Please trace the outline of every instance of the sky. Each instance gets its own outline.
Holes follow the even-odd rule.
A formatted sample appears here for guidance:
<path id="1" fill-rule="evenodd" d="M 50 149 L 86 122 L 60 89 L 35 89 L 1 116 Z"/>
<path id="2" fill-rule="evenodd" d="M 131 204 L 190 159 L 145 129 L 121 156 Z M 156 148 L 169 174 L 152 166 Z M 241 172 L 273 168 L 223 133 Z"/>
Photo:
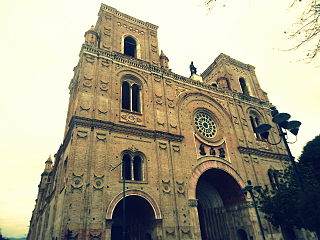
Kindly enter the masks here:
<path id="1" fill-rule="evenodd" d="M 79 52 L 84 39 L 84 34 L 96 21 L 101 1 L 91 0 L 27 0 L 1 0 L 0 5 L 0 90 L 0 162 L 0 227 L 4 236 L 11 237 L 21 237 L 27 234 L 29 222 L 35 202 L 40 175 L 44 168 L 44 163 L 50 154 L 54 155 L 62 142 L 69 95 L 68 86 L 73 74 L 73 67 L 77 65 Z M 299 5 L 290 8 L 291 1 L 265 0 L 220 0 L 212 12 L 208 12 L 199 0 L 163 0 L 159 1 L 149 0 L 105 0 L 104 3 L 113 7 L 124 13 L 159 26 L 158 34 L 159 46 L 170 60 L 169 64 L 172 71 L 184 76 L 189 76 L 189 65 L 192 60 L 200 73 L 204 71 L 220 53 L 224 53 L 238 60 L 255 66 L 258 79 L 263 90 L 267 92 L 271 103 L 277 106 L 280 112 L 289 112 L 294 119 L 302 122 L 297 142 L 291 145 L 293 155 L 299 156 L 304 145 L 320 133 L 319 121 L 320 111 L 320 67 L 319 58 L 310 63 L 302 61 L 304 52 L 284 51 L 294 44 L 291 40 L 287 40 L 285 33 L 297 19 L 297 15 L 304 7 Z"/>

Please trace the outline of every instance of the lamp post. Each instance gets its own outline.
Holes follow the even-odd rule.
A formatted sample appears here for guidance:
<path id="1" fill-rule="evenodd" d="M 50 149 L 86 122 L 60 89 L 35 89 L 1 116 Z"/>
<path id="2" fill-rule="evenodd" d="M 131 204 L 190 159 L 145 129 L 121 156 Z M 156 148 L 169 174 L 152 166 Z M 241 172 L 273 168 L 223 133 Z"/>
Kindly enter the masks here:
<path id="1" fill-rule="evenodd" d="M 294 156 L 292 154 L 288 144 L 287 137 L 287 133 L 288 131 L 292 133 L 293 135 L 297 136 L 301 123 L 302 122 L 293 120 L 291 121 L 287 121 L 291 118 L 290 114 L 286 113 L 279 113 L 276 107 L 271 107 L 272 122 L 276 123 L 279 133 L 280 139 L 277 143 L 273 143 L 268 140 L 269 132 L 269 131 L 272 127 L 268 124 L 262 124 L 255 128 L 255 132 L 258 134 L 270 144 L 274 145 L 278 145 L 282 140 L 284 144 L 290 160 L 294 173 L 296 179 L 299 187 L 303 190 L 303 183 L 296 164 Z"/>
<path id="2" fill-rule="evenodd" d="M 255 193 L 256 191 L 259 195 L 262 187 L 258 185 L 257 186 L 253 186 L 250 179 L 247 181 L 248 185 L 246 187 L 241 189 L 245 194 L 246 194 L 248 191 L 252 199 L 256 214 L 258 221 L 259 226 L 262 237 L 263 240 L 266 240 L 264 233 L 264 231 L 261 220 L 257 206 L 257 204 L 255 198 Z"/>
<path id="3" fill-rule="evenodd" d="M 122 240 L 126 240 L 126 213 L 125 193 L 125 173 L 126 175 L 124 163 L 123 161 L 121 162 L 115 166 L 110 165 L 110 170 L 112 171 L 121 165 L 122 165 L 122 187 L 123 201 L 122 205 L 123 209 L 122 222 L 123 220 L 122 233 Z"/>

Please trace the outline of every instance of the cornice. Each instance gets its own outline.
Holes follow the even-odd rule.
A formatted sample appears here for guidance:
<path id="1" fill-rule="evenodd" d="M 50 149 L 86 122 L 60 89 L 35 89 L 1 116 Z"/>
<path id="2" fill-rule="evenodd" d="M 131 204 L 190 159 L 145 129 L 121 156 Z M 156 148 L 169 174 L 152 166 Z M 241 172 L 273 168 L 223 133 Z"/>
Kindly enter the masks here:
<path id="1" fill-rule="evenodd" d="M 290 159 L 288 155 L 275 153 L 265 151 L 257 149 L 244 147 L 238 147 L 239 152 L 243 154 L 250 154 L 258 156 L 263 157 L 274 159 L 289 161 Z"/>
<path id="2" fill-rule="evenodd" d="M 214 61 L 201 75 L 204 78 L 206 78 L 214 69 L 218 64 L 224 61 L 231 64 L 241 68 L 245 70 L 252 71 L 254 72 L 255 68 L 255 67 L 249 64 L 246 64 L 229 56 L 225 54 L 221 53 Z"/>
<path id="3" fill-rule="evenodd" d="M 162 131 L 152 130 L 131 126 L 126 125 L 118 124 L 111 122 L 94 119 L 86 118 L 85 117 L 73 116 L 70 121 L 67 135 L 55 156 L 58 160 L 61 155 L 66 148 L 71 138 L 71 134 L 73 130 L 76 126 L 80 126 L 92 128 L 96 128 L 111 131 L 109 132 L 114 132 L 128 134 L 136 136 L 141 136 L 152 139 L 159 139 L 171 141 L 176 142 L 181 142 L 185 138 L 181 135 L 174 134 Z"/>
<path id="4" fill-rule="evenodd" d="M 122 54 L 117 52 L 113 52 L 105 50 L 94 48 L 83 43 L 80 54 L 90 55 L 92 57 L 100 58 L 104 58 L 108 59 L 112 61 L 116 64 L 121 65 L 128 67 L 128 66 L 139 69 L 144 70 L 150 74 L 156 75 L 159 77 L 164 77 L 169 78 L 175 81 L 185 83 L 190 85 L 195 86 L 214 92 L 218 93 L 230 98 L 234 98 L 245 102 L 251 104 L 258 105 L 262 107 L 268 108 L 272 105 L 268 102 L 262 101 L 262 100 L 233 91 L 222 89 L 217 88 L 202 82 L 196 81 L 177 74 L 146 61 L 139 59 L 133 58 L 129 58 Z"/>
<path id="5" fill-rule="evenodd" d="M 101 12 L 108 12 L 120 18 L 140 26 L 155 30 L 159 29 L 157 28 L 159 27 L 151 23 L 143 21 L 128 15 L 118 11 L 118 10 L 112 7 L 102 3 L 100 9 L 98 16 L 99 15 L 100 17 Z"/>

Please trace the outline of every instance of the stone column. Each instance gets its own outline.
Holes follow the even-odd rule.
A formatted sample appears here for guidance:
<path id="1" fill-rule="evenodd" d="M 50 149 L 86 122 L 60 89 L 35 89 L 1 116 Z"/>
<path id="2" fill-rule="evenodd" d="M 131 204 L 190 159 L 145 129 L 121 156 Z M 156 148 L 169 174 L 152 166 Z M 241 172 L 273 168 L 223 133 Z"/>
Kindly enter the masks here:
<path id="1" fill-rule="evenodd" d="M 164 239 L 163 235 L 162 226 L 162 219 L 155 219 L 153 225 L 153 229 L 155 230 L 153 230 L 155 238 L 155 240 L 162 240 Z"/>
<path id="2" fill-rule="evenodd" d="M 104 238 L 102 239 L 107 240 L 111 240 L 111 231 L 113 222 L 112 219 L 106 219 L 105 230 Z"/>
<path id="3" fill-rule="evenodd" d="M 198 204 L 198 200 L 196 199 L 189 199 L 190 215 L 190 224 L 193 228 L 192 231 L 193 229 L 194 240 L 201 240 L 201 233 L 199 219 L 197 206 Z"/>

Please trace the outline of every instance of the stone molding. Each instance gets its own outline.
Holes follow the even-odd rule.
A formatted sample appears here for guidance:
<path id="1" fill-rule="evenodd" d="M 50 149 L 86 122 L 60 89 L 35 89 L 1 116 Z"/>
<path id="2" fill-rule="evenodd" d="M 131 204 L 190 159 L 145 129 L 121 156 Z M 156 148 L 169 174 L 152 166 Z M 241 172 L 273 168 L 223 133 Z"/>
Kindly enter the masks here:
<path id="1" fill-rule="evenodd" d="M 290 159 L 288 155 L 275 153 L 265 151 L 257 149 L 244 147 L 238 147 L 239 152 L 242 154 L 250 154 L 263 157 L 269 158 L 282 160 L 289 161 Z"/>
<path id="2" fill-rule="evenodd" d="M 239 184 L 240 188 L 244 188 L 246 185 L 242 178 L 234 168 L 224 162 L 213 160 L 210 160 L 203 162 L 196 166 L 192 173 L 192 175 L 189 181 L 188 194 L 188 199 L 196 199 L 196 189 L 198 181 L 202 174 L 206 171 L 210 169 L 219 169 L 226 172 L 227 173 L 232 177 L 233 177 L 235 181 Z"/>
<path id="3" fill-rule="evenodd" d="M 254 71 L 255 67 L 249 64 L 246 64 L 239 61 L 235 59 L 234 59 L 229 56 L 225 54 L 221 53 L 214 61 L 201 75 L 204 78 L 206 78 L 218 64 L 224 60 L 229 63 L 236 66 L 241 68 L 245 70 L 252 71 Z"/>
<path id="4" fill-rule="evenodd" d="M 158 28 L 159 27 L 151 23 L 143 21 L 128 15 L 118 11 L 117 9 L 102 3 L 100 9 L 98 16 L 99 15 L 100 17 L 101 12 L 108 12 L 118 17 L 119 18 L 143 27 L 145 27 L 149 29 L 157 30 Z"/>
<path id="5" fill-rule="evenodd" d="M 162 218 L 161 210 L 160 209 L 158 204 L 157 203 L 150 195 L 143 191 L 136 189 L 130 189 L 132 190 L 127 190 L 125 191 L 125 195 L 126 197 L 131 196 L 138 196 L 144 199 L 149 203 L 152 208 L 154 212 L 154 216 L 156 220 L 161 220 Z M 118 203 L 123 199 L 123 192 L 121 192 L 111 200 L 107 209 L 106 216 L 106 220 L 111 220 L 112 218 L 113 212 Z"/>
<path id="6" fill-rule="evenodd" d="M 117 65 L 121 66 L 126 67 L 130 66 L 138 69 L 142 69 L 149 72 L 153 75 L 157 76 L 161 78 L 166 77 L 177 82 L 181 82 L 200 87 L 207 90 L 218 93 L 222 94 L 227 97 L 232 98 L 246 102 L 250 104 L 257 104 L 262 107 L 268 108 L 272 105 L 269 103 L 254 97 L 244 95 L 244 94 L 233 91 L 227 89 L 217 88 L 207 84 L 203 82 L 196 81 L 177 74 L 146 61 L 140 59 L 130 58 L 120 53 L 111 51 L 94 48 L 88 45 L 83 44 L 79 55 L 83 54 L 87 56 L 99 58 L 106 58 L 112 61 Z"/>
<path id="7" fill-rule="evenodd" d="M 58 151 L 55 157 L 59 159 L 59 155 L 60 156 L 67 146 L 71 138 L 71 134 L 75 126 L 92 127 L 100 129 L 107 130 L 114 132 L 128 134 L 136 136 L 141 136 L 153 139 L 160 139 L 167 140 L 175 142 L 181 142 L 185 138 L 181 135 L 174 134 L 166 132 L 146 129 L 144 128 L 135 127 L 122 124 L 118 124 L 111 122 L 94 119 L 76 116 L 73 116 L 70 121 L 68 131 L 65 138 Z"/>

